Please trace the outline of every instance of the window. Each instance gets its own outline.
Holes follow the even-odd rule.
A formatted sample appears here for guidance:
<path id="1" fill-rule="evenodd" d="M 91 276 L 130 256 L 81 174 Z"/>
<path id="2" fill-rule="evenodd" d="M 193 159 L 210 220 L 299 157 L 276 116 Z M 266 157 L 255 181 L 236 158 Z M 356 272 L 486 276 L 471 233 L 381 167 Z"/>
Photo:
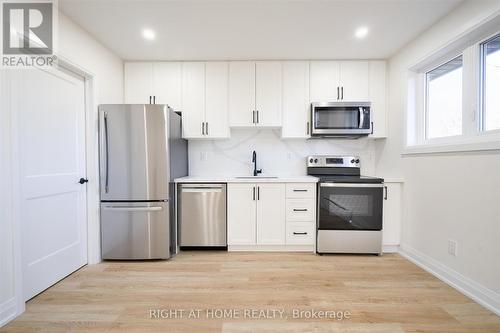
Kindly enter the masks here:
<path id="1" fill-rule="evenodd" d="M 482 67 L 483 85 L 482 90 L 483 94 L 482 99 L 482 129 L 485 131 L 500 129 L 500 35 L 497 36 L 482 44 L 481 43 L 482 55 Z"/>
<path id="2" fill-rule="evenodd" d="M 463 62 L 462 55 L 426 73 L 426 109 L 425 120 L 426 122 L 425 135 L 427 139 L 460 135 L 462 132 L 462 72 Z"/>

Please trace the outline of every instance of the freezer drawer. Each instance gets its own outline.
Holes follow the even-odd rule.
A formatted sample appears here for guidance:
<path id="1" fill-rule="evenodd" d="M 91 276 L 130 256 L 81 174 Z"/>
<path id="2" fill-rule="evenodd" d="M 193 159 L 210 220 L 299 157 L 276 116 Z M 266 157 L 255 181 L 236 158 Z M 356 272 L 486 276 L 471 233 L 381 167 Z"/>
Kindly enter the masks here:
<path id="1" fill-rule="evenodd" d="M 103 202 L 101 205 L 101 250 L 103 259 L 120 259 L 124 260 L 139 259 L 166 259 L 170 257 L 170 243 L 169 210 L 168 202 Z"/>
<path id="2" fill-rule="evenodd" d="M 226 220 L 226 184 L 181 184 L 179 187 L 179 195 L 178 210 L 180 241 L 179 244 L 182 247 L 214 246 L 227 246 L 226 231 L 227 227 Z"/>

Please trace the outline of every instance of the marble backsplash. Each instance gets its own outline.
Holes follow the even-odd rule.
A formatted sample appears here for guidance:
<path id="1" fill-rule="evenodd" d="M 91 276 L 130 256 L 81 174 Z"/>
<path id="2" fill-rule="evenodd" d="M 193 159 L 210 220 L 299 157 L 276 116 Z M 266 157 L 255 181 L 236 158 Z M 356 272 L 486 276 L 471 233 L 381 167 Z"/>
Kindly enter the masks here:
<path id="1" fill-rule="evenodd" d="M 253 170 L 252 157 L 252 150 L 257 151 L 257 167 L 263 170 L 262 175 L 295 176 L 306 174 L 306 156 L 311 155 L 358 155 L 361 160 L 362 175 L 375 175 L 375 146 L 374 141 L 366 138 L 354 140 L 336 139 L 281 139 L 281 129 L 231 129 L 231 139 L 219 140 L 189 140 L 189 176 L 251 175 Z"/>

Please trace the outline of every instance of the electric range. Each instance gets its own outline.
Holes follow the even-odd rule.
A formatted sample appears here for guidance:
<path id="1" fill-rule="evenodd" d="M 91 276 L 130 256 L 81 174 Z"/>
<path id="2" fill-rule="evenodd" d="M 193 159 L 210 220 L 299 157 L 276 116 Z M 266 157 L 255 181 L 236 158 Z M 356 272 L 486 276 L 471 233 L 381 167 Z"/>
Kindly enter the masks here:
<path id="1" fill-rule="evenodd" d="M 360 159 L 356 156 L 308 156 L 307 161 L 307 171 L 308 175 L 319 177 L 317 192 L 317 253 L 367 253 L 382 254 L 382 240 L 383 202 L 386 197 L 386 189 L 383 178 L 364 176 L 360 175 Z"/>

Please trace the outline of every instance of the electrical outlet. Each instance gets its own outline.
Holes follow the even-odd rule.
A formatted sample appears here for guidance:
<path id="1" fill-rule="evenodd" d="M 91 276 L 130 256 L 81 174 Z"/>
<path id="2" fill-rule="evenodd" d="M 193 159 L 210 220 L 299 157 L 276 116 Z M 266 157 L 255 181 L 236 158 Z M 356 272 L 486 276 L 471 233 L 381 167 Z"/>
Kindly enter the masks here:
<path id="1" fill-rule="evenodd" d="M 448 242 L 448 254 L 456 257 L 457 255 L 457 242 L 454 240 L 449 239 Z"/>

